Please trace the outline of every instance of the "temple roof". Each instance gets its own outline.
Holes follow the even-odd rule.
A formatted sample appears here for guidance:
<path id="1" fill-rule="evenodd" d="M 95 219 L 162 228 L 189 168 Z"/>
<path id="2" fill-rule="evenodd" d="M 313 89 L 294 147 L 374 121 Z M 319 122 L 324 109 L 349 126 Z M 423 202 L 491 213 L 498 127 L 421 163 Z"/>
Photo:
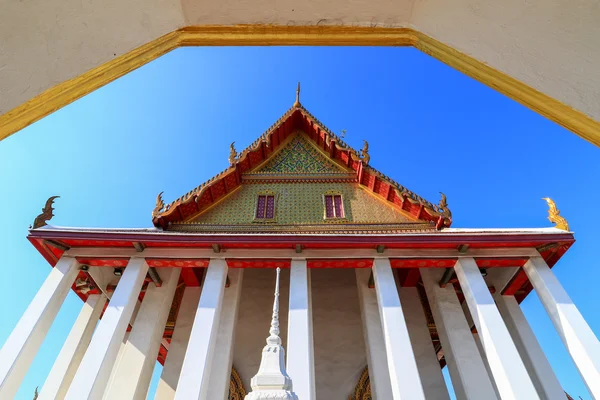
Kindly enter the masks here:
<path id="1" fill-rule="evenodd" d="M 305 178 L 313 182 L 353 182 L 406 215 L 415 223 L 435 229 L 439 229 L 450 226 L 452 221 L 451 214 L 443 194 L 439 205 L 429 202 L 369 165 L 368 143 L 365 141 L 363 149 L 358 151 L 349 146 L 312 115 L 300 102 L 298 96 L 293 106 L 253 143 L 238 154 L 232 142 L 228 168 L 167 205 L 162 201 L 162 193 L 158 195 L 156 206 L 152 213 L 153 223 L 156 227 L 166 229 L 175 224 L 183 226 L 222 200 L 245 183 L 252 180 L 270 178 L 284 183 L 290 178 L 289 174 L 293 169 L 295 182 L 301 174 L 306 173 Z M 318 148 L 320 154 L 327 158 L 328 162 L 319 164 L 311 162 L 311 147 Z M 296 159 L 289 154 L 304 154 L 303 159 Z M 282 153 L 281 149 L 292 146 L 292 152 Z"/>

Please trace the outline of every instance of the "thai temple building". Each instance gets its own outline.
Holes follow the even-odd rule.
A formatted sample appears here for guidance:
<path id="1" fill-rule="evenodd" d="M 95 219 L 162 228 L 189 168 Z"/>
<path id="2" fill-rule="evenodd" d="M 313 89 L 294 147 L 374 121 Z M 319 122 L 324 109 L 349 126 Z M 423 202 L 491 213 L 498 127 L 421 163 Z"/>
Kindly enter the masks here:
<path id="1" fill-rule="evenodd" d="M 535 290 L 593 397 L 600 400 L 600 343 L 551 270 L 574 242 L 573 234 L 551 199 L 547 199 L 552 227 L 508 229 L 452 228 L 452 215 L 444 194 L 438 202 L 427 201 L 371 166 L 367 141 L 361 151 L 351 148 L 300 105 L 299 87 L 294 105 L 249 147 L 238 153 L 232 143 L 228 168 L 167 205 L 158 194 L 150 229 L 60 227 L 49 225 L 54 198 L 49 199 L 27 237 L 53 268 L 0 352 L 0 400 L 13 398 L 70 289 L 80 297 L 84 305 L 45 382 L 40 387 L 38 400 L 63 399 L 251 400 L 258 399 L 341 400 L 450 400 L 441 369 L 447 366 L 457 400 L 563 399 L 567 397 L 518 304 Z M 154 398 L 147 395 L 156 360 L 164 366 Z"/>

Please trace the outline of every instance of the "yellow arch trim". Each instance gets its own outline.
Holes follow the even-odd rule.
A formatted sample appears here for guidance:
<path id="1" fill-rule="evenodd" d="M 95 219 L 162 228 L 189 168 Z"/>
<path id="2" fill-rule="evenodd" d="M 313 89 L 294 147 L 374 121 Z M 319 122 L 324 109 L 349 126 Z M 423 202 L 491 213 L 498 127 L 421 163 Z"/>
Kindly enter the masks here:
<path id="1" fill-rule="evenodd" d="M 580 112 L 481 62 L 413 29 L 407 28 L 384 28 L 333 26 L 290 26 L 240 25 L 236 26 L 193 26 L 176 30 L 101 65 L 77 77 L 61 83 L 45 91 L 23 104 L 0 116 L 0 141 L 49 114 L 174 49 L 185 46 L 272 46 L 277 45 L 310 46 L 412 46 L 519 102 L 538 113 L 568 129 L 600 147 L 600 123 Z"/>

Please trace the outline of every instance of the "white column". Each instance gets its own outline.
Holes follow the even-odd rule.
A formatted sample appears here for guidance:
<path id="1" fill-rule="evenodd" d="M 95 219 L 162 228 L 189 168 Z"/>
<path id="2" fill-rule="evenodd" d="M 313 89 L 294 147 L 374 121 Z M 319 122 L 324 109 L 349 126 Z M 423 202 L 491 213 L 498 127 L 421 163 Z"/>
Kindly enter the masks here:
<path id="1" fill-rule="evenodd" d="M 600 343 L 583 317 L 542 257 L 532 257 L 523 267 L 564 344 L 569 352 L 590 392 L 594 398 L 600 399 Z"/>
<path id="2" fill-rule="evenodd" d="M 446 400 L 450 399 L 446 385 L 442 374 L 440 365 L 431 340 L 431 337 L 419 295 L 416 287 L 401 287 L 399 290 L 400 298 L 412 346 L 426 399 Z"/>
<path id="3" fill-rule="evenodd" d="M 307 268 L 307 263 L 305 259 L 293 259 L 291 262 L 288 322 L 287 353 L 286 370 L 293 382 L 294 391 L 301 400 L 316 400 L 314 365 L 314 357 L 311 291 L 310 272 Z"/>
<path id="4" fill-rule="evenodd" d="M 104 294 L 89 295 L 78 316 L 39 394 L 38 400 L 44 400 L 63 399 L 70 385 L 90 342 L 99 318 L 107 300 Z"/>
<path id="5" fill-rule="evenodd" d="M 434 319 L 457 399 L 465 400 L 497 399 L 491 380 L 487 373 L 485 366 L 475 342 L 460 303 L 456 295 L 454 287 L 450 285 L 444 288 L 439 288 L 439 282 L 443 274 L 442 270 L 431 268 L 421 268 L 420 272 Z"/>
<path id="6" fill-rule="evenodd" d="M 136 305 L 140 290 L 149 267 L 143 258 L 132 258 L 126 267 L 106 310 L 78 369 L 65 398 L 71 400 L 90 399 L 98 399 L 102 397 L 110 376 L 111 371 L 114 365 L 130 319 Z"/>
<path id="7" fill-rule="evenodd" d="M 417 366 L 400 301 L 393 273 L 388 258 L 382 258 L 374 260 L 373 272 L 385 344 L 392 391 L 394 400 L 416 400 L 425 398 Z"/>
<path id="8" fill-rule="evenodd" d="M 48 331 L 67 295 L 78 273 L 78 264 L 74 258 L 68 257 L 62 257 L 53 268 L 0 351 L 0 399 L 12 399 L 18 390 L 21 383 Z"/>
<path id="9" fill-rule="evenodd" d="M 135 400 L 145 399 L 146 397 L 162 338 L 181 270 L 180 268 L 161 268 L 157 269 L 163 283 L 159 288 L 153 283 L 148 284 L 140 309 L 136 318 L 120 359 L 114 370 L 114 378 L 108 387 L 104 395 L 105 399 L 125 398 Z"/>
<path id="10" fill-rule="evenodd" d="M 199 302 L 201 291 L 201 287 L 187 287 L 184 292 L 176 319 L 175 326 L 164 365 L 155 396 L 154 400 L 170 400 L 174 399 L 176 389 L 192 328 L 197 306 Z"/>
<path id="11" fill-rule="evenodd" d="M 229 388 L 233 358 L 233 347 L 236 329 L 239 302 L 241 295 L 243 269 L 233 269 L 228 272 L 230 285 L 225 290 L 222 309 L 220 319 L 216 347 L 214 354 L 211 368 L 208 394 L 207 398 L 216 400 L 227 399 Z"/>
<path id="12" fill-rule="evenodd" d="M 199 303 L 197 308 L 193 326 L 177 387 L 175 399 L 182 400 L 196 399 L 201 400 L 207 400 L 210 369 L 216 343 L 218 327 L 221 310 L 228 267 L 226 261 L 222 259 L 211 259 L 206 274 Z"/>
<path id="13" fill-rule="evenodd" d="M 486 369 L 487 373 L 491 380 L 492 385 L 496 394 L 497 398 L 501 398 L 495 382 L 492 377 L 493 375 L 488 362 L 482 342 L 476 329 L 473 333 L 473 338 L 478 349 L 482 360 Z M 462 306 L 469 328 L 470 326 L 472 331 L 472 327 L 475 325 L 471 316 L 467 303 L 463 301 Z"/>
<path id="14" fill-rule="evenodd" d="M 539 399 L 537 392 L 513 341 L 496 306 L 491 294 L 473 258 L 460 258 L 456 263 L 454 268 L 464 294 L 468 306 L 483 345 L 490 368 L 499 393 L 502 399 L 521 399 L 526 400 Z"/>
<path id="15" fill-rule="evenodd" d="M 369 278 L 371 273 L 371 269 L 361 268 L 355 269 L 356 275 L 364 337 L 369 372 L 369 376 L 372 394 L 374 400 L 384 400 L 393 398 L 389 372 L 388 368 L 385 344 L 377 300 L 376 289 L 368 287 Z"/>
<path id="16" fill-rule="evenodd" d="M 504 296 L 498 293 L 495 297 L 496 303 L 514 342 L 532 379 L 538 393 L 541 398 L 551 400 L 564 400 L 565 396 L 564 392 L 550 364 L 537 340 L 520 307 L 514 296 Z"/>

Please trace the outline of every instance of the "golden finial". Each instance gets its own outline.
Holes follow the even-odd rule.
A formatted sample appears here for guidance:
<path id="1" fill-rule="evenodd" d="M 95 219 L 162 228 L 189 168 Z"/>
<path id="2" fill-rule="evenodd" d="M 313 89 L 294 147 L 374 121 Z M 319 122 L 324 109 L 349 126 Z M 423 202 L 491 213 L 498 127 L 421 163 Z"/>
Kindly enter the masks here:
<path id="1" fill-rule="evenodd" d="M 294 104 L 294 107 L 300 107 L 300 82 L 298 82 L 296 93 L 296 100 Z"/>
<path id="2" fill-rule="evenodd" d="M 230 150 L 229 161 L 230 165 L 232 166 L 236 163 L 238 154 L 237 153 L 235 149 L 234 144 L 236 142 L 232 142 L 230 146 Z"/>
<path id="3" fill-rule="evenodd" d="M 42 213 L 37 216 L 34 221 L 32 226 L 29 228 L 35 229 L 39 228 L 43 226 L 47 225 L 47 221 L 48 221 L 55 215 L 51 212 L 54 210 L 53 205 L 55 199 L 60 197 L 58 196 L 51 196 L 46 202 L 44 207 L 42 209 Z"/>
<path id="4" fill-rule="evenodd" d="M 370 155 L 368 154 L 368 150 L 369 146 L 367 141 L 366 140 L 362 140 L 364 141 L 364 145 L 361 151 L 361 155 L 362 159 L 365 164 L 368 164 L 370 160 Z"/>
<path id="5" fill-rule="evenodd" d="M 548 218 L 552 223 L 556 224 L 556 228 L 564 230 L 569 231 L 569 227 L 568 223 L 564 217 L 560 216 L 560 212 L 557 208 L 555 202 L 551 198 L 545 197 L 547 198 L 541 198 L 546 201 L 549 207 L 548 214 L 549 212 Z"/>
<path id="6" fill-rule="evenodd" d="M 156 201 L 156 205 L 152 213 L 152 218 L 157 217 L 160 213 L 160 211 L 164 208 L 164 204 L 165 205 L 163 200 L 162 197 L 163 192 L 160 192 L 157 196 Z"/>

